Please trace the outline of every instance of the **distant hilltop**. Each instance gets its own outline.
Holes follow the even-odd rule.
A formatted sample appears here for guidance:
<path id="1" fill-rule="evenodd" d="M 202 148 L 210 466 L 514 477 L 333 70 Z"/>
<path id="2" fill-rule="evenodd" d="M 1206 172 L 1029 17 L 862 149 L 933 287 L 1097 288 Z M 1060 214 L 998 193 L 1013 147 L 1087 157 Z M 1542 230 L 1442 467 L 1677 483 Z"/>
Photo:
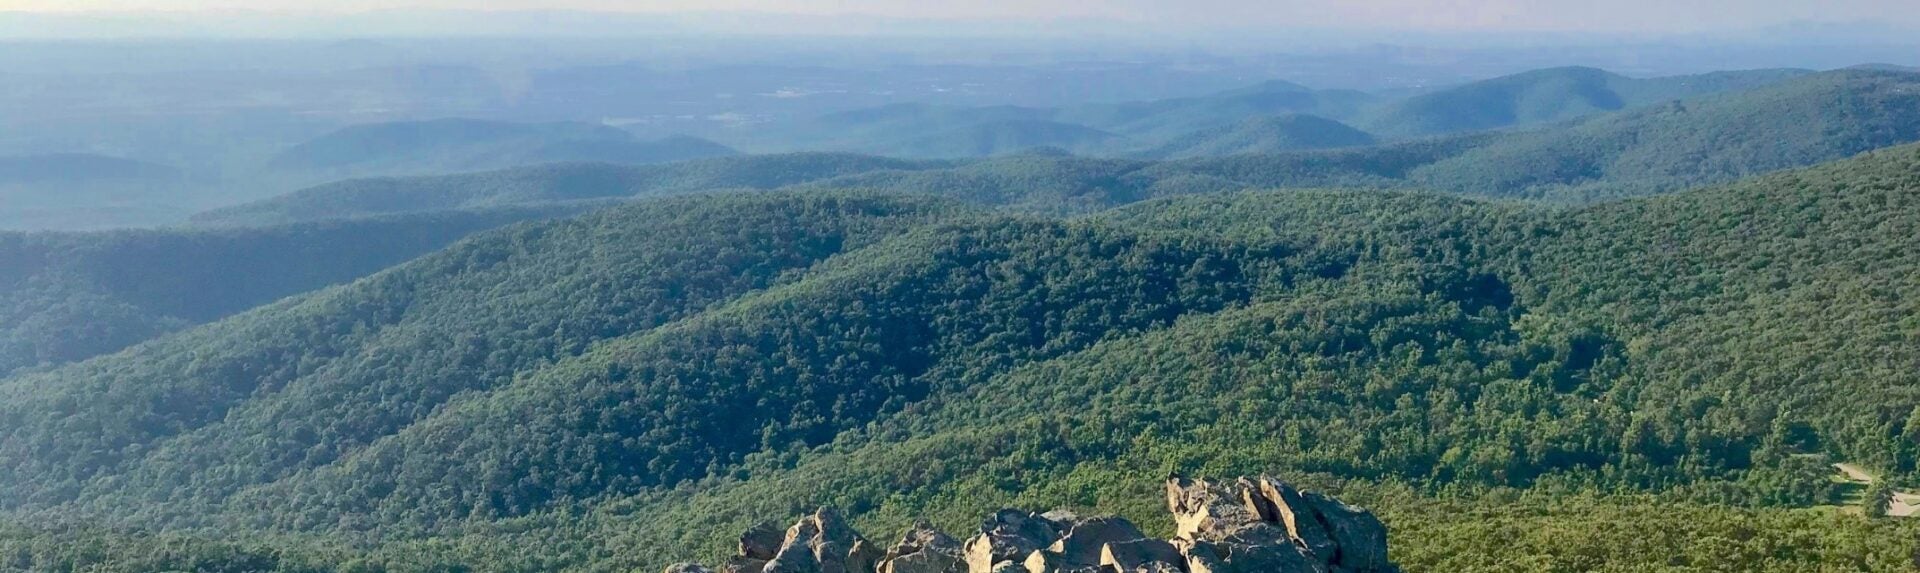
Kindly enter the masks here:
<path id="1" fill-rule="evenodd" d="M 918 523 L 885 551 L 851 528 L 832 509 L 821 509 L 799 520 L 783 533 L 764 523 L 741 535 L 738 552 L 717 570 L 722 573 L 1385 573 L 1399 571 L 1388 559 L 1385 526 L 1368 512 L 1314 492 L 1303 492 L 1273 477 L 1241 478 L 1228 483 L 1172 477 L 1166 483 L 1167 503 L 1177 528 L 1173 539 L 1150 538 L 1122 517 L 1082 517 L 1061 509 L 1040 514 L 1004 508 L 984 519 L 978 532 L 963 543 L 927 523 Z M 715 573 L 714 569 L 691 563 L 670 565 L 665 573 Z"/>

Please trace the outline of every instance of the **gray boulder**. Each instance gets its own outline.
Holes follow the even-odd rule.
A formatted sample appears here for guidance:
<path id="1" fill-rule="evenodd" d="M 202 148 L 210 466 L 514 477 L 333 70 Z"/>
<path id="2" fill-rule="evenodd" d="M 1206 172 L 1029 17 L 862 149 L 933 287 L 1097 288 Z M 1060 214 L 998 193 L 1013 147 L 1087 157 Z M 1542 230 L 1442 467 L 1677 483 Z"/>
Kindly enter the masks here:
<path id="1" fill-rule="evenodd" d="M 1330 563 L 1344 569 L 1356 571 L 1382 571 L 1394 569 L 1388 558 L 1387 533 L 1385 525 L 1369 512 L 1317 493 L 1307 493 L 1303 496 L 1317 515 L 1337 547 L 1337 551 Z"/>
<path id="2" fill-rule="evenodd" d="M 812 515 L 803 518 L 786 532 L 782 545 L 765 567 L 764 573 L 873 573 L 873 568 L 880 556 L 880 551 L 862 538 L 832 510 L 823 508 Z"/>
<path id="3" fill-rule="evenodd" d="M 903 537 L 901 541 L 888 550 L 882 558 L 877 568 L 878 573 L 965 573 L 967 567 L 961 543 L 922 520 L 916 523 Z"/>
<path id="4" fill-rule="evenodd" d="M 729 558 L 721 567 L 721 573 L 764 573 L 766 568 L 767 560 L 737 555 Z"/>
<path id="5" fill-rule="evenodd" d="M 1146 535 L 1131 523 L 1119 517 L 1097 517 L 1074 522 L 1063 536 L 1046 548 L 1046 552 L 1059 555 L 1062 566 L 1069 568 L 1092 566 L 1101 564 L 1102 551 L 1108 544 L 1145 539 Z"/>
<path id="6" fill-rule="evenodd" d="M 738 554 L 743 557 L 764 561 L 773 559 L 784 542 L 785 537 L 784 532 L 776 528 L 771 522 L 761 522 L 742 534 L 739 539 Z"/>
<path id="7" fill-rule="evenodd" d="M 1290 485 L 1268 476 L 1260 476 L 1252 485 L 1252 489 L 1258 493 L 1258 501 L 1273 517 L 1269 520 L 1278 524 L 1309 554 L 1331 557 L 1336 554 L 1338 545 L 1330 536 L 1315 508 L 1302 493 Z"/>
<path id="8" fill-rule="evenodd" d="M 1229 484 L 1175 477 L 1167 482 L 1169 510 L 1173 513 L 1189 573 L 1319 573 L 1326 572 L 1381 573 L 1395 570 L 1386 556 L 1386 528 L 1371 514 L 1319 494 L 1303 492 L 1270 476 L 1243 478 Z"/>
<path id="9" fill-rule="evenodd" d="M 969 573 L 991 573 L 999 563 L 1012 562 L 1023 567 L 1024 559 L 1033 552 L 1052 545 L 1060 536 L 1059 528 L 1064 525 L 1040 515 L 1009 509 L 1003 509 L 984 520 L 980 532 L 966 542 L 964 551 Z"/>
<path id="10" fill-rule="evenodd" d="M 1171 543 L 1164 540 L 1147 538 L 1110 543 L 1104 546 L 1101 553 L 1100 565 L 1103 569 L 1125 573 L 1160 571 L 1183 571 L 1187 558 Z"/>

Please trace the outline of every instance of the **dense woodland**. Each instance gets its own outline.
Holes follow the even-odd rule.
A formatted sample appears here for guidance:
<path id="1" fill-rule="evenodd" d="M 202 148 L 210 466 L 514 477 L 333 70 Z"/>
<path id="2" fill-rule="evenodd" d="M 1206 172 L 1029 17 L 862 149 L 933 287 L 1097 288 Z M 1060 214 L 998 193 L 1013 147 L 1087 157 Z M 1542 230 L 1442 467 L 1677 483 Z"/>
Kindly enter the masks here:
<path id="1" fill-rule="evenodd" d="M 222 318 L 284 297 L 355 279 L 445 246 L 466 235 L 518 221 L 566 215 L 578 210 L 565 207 L 524 207 L 488 211 L 432 213 L 249 229 L 177 231 L 121 231 L 97 233 L 0 233 L 0 375 L 26 368 L 63 364 L 115 351 L 159 335 Z"/>
<path id="2" fill-rule="evenodd" d="M 1911 485 L 1920 451 L 1912 276 L 1920 267 L 1904 229 L 1920 225 L 1920 147 L 1900 147 L 1823 167 L 1678 194 L 1567 210 L 1403 192 L 1299 191 L 1229 193 L 1152 201 L 1072 221 L 1003 214 L 922 196 L 824 191 L 669 198 L 487 233 L 393 269 L 90 361 L 2 382 L 7 509 L 33 523 L 72 522 L 75 529 L 13 531 L 16 560 L 101 560 L 124 568 L 166 559 L 270 563 L 282 568 L 654 569 L 675 558 L 716 556 L 733 528 L 828 503 L 879 531 L 929 516 L 958 531 L 982 506 L 1055 504 L 1119 512 L 1153 525 L 1153 474 L 1282 471 L 1382 510 L 1401 533 L 1394 550 L 1414 570 L 1630 569 L 1648 545 L 1685 553 L 1658 557 L 1711 570 L 1786 570 L 1842 555 L 1863 570 L 1900 570 L 1904 536 L 1913 526 L 1829 513 L 1845 499 L 1824 460 L 1851 460 Z M 1679 532 L 1622 545 L 1631 530 L 1592 529 L 1571 545 L 1510 532 L 1624 520 L 1669 520 Z M 108 552 L 152 542 L 172 549 L 136 558 L 57 552 L 74 535 Z M 146 536 L 152 528 L 255 533 L 214 542 Z"/>
<path id="3" fill-rule="evenodd" d="M 991 507 L 1065 507 L 1124 515 L 1157 535 L 1169 531 L 1156 489 L 1168 472 L 1215 476 L 1275 473 L 1375 510 L 1393 530 L 1392 555 L 1407 571 L 1911 571 L 1920 547 L 1920 520 L 1873 517 L 1857 509 L 1878 494 L 1834 479 L 1834 461 L 1867 467 L 1887 490 L 1920 487 L 1920 153 L 1920 92 L 1920 75 L 1897 71 L 1761 71 L 1656 82 L 1574 68 L 1504 79 L 1390 105 L 1279 83 L 1209 97 L 1067 109 L 890 107 L 820 120 L 880 132 L 946 126 L 940 143 L 990 151 L 1022 137 L 980 125 L 1106 140 L 1186 125 L 1207 130 L 1154 154 L 1093 158 L 1057 148 L 975 159 L 898 159 L 848 153 L 750 155 L 675 162 L 555 163 L 477 173 L 347 180 L 201 215 L 197 227 L 103 233 L 0 233 L 0 569 L 42 571 L 657 571 L 670 562 L 724 556 L 742 528 L 832 505 L 868 532 L 898 532 L 920 517 L 960 532 Z M 425 141 L 588 141 L 621 138 L 570 124 L 527 129 L 455 122 L 409 126 Z M 423 157 L 486 158 L 481 150 L 433 143 Z M 1218 109 L 1284 111 L 1273 119 L 1207 119 Z"/>

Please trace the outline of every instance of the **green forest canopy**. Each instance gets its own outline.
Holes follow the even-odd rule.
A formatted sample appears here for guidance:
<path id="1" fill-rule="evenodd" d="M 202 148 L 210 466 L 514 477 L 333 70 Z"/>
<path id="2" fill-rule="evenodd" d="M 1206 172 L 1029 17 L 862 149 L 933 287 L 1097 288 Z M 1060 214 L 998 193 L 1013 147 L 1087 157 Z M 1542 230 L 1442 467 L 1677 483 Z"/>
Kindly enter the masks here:
<path id="1" fill-rule="evenodd" d="M 1408 192 L 1292 191 L 1213 194 L 1151 201 L 1071 220 L 993 212 L 925 196 L 839 191 L 707 195 L 644 201 L 571 219 L 495 230 L 370 277 L 233 316 L 106 357 L 0 381 L 0 503 L 22 523 L 80 519 L 102 527 L 217 532 L 233 541 L 183 543 L 139 533 L 19 530 L 0 535 L 29 564 L 88 558 L 46 547 L 91 542 L 118 568 L 187 558 L 282 567 L 653 570 L 678 557 L 715 557 L 740 527 L 830 503 L 876 532 L 928 516 L 955 532 L 992 505 L 1075 506 L 1155 523 L 1157 475 L 1281 472 L 1379 510 L 1396 530 L 1394 554 L 1413 570 L 1635 570 L 1638 564 L 1713 570 L 1803 570 L 1815 563 L 1875 571 L 1903 571 L 1914 527 L 1801 509 L 1839 501 L 1822 457 L 1857 462 L 1911 485 L 1920 455 L 1916 287 L 1920 253 L 1906 229 L 1920 228 L 1920 148 L 1908 145 L 1810 169 L 1657 197 L 1565 210 Z M 1627 519 L 1680 533 L 1648 536 L 1600 526 Z M 158 555 L 110 555 L 149 543 L 179 548 Z M 1562 545 L 1534 531 L 1583 530 Z"/>

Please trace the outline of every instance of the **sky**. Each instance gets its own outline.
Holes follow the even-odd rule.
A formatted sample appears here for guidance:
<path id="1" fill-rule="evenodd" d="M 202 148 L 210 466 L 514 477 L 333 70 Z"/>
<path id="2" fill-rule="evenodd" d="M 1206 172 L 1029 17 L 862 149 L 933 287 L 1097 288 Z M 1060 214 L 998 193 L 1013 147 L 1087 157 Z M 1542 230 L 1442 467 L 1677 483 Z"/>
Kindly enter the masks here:
<path id="1" fill-rule="evenodd" d="M 1920 0 L 1102 0 L 368 0 L 0 0 L 0 11 L 53 12 L 197 12 L 241 10 L 345 13 L 394 9 L 519 11 L 524 10 L 569 10 L 649 13 L 740 12 L 943 20 L 1093 20 L 1186 27 L 1276 27 L 1336 29 L 1391 29 L 1461 32 L 1465 31 L 1635 33 L 1702 33 L 1755 30 L 1781 26 L 1832 23 L 1920 28 Z"/>

